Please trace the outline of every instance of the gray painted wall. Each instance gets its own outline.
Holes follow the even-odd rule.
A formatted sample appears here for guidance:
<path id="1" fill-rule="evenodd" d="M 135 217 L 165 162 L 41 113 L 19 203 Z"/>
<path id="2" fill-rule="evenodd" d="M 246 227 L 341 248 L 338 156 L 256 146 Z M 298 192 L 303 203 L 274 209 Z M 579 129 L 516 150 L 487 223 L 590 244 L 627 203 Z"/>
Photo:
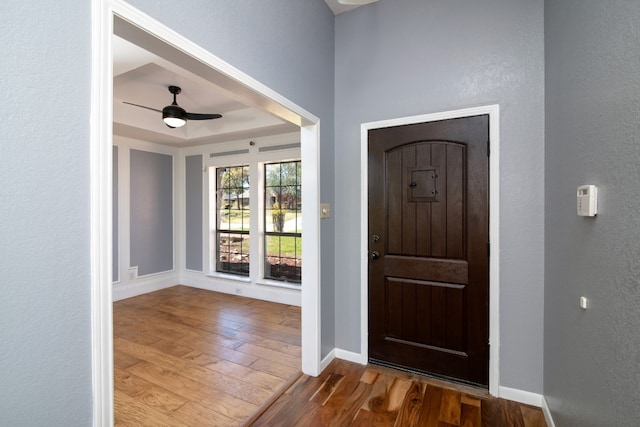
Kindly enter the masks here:
<path id="1" fill-rule="evenodd" d="M 130 0 L 131 4 L 279 93 L 320 118 L 320 181 L 322 202 L 334 204 L 334 20 L 332 13 L 323 0 L 275 0 L 263 1 L 241 0 L 173 0 Z M 334 334 L 335 326 L 334 303 L 334 218 L 321 221 L 321 275 L 322 309 L 321 343 L 323 357 L 335 346 Z"/>
<path id="2" fill-rule="evenodd" d="M 605 8 L 601 2 L 577 0 L 546 0 L 545 5 L 546 86 L 546 140 L 545 169 L 546 183 L 545 292 L 544 393 L 557 426 L 637 426 L 640 418 L 640 271 L 637 264 L 640 257 L 640 200 L 637 196 L 640 179 L 640 37 L 640 1 L 607 1 Z M 595 218 L 583 218 L 576 215 L 575 187 L 583 184 L 597 184 L 599 193 L 599 215 Z M 577 306 L 580 295 L 591 300 L 591 308 L 584 311 Z"/>
<path id="3" fill-rule="evenodd" d="M 118 146 L 112 146 L 113 158 L 113 162 L 112 169 L 113 173 L 112 188 L 112 244 L 112 278 L 113 282 L 119 281 L 119 267 L 120 263 L 119 254 L 119 230 L 118 211 L 119 207 L 118 190 Z"/>
<path id="4" fill-rule="evenodd" d="M 174 269 L 174 247 L 173 232 L 174 228 L 173 205 L 173 156 L 163 154 L 131 149 L 130 154 L 130 267 L 137 267 L 139 276 L 169 271 Z"/>
<path id="5" fill-rule="evenodd" d="M 3 28 L 0 37 L 4 50 L 0 58 L 0 82 L 6 102 L 0 105 L 0 114 L 11 119 L 3 124 L 0 154 L 0 241 L 0 282 L 4 291 L 0 306 L 0 378 L 0 425 L 86 426 L 91 424 L 92 398 L 91 377 L 89 133 L 91 62 L 91 3 L 66 0 L 51 2 L 26 0 L 5 2 L 2 7 Z M 333 202 L 333 17 L 322 0 L 257 2 L 245 0 L 156 1 L 138 0 L 133 3 L 174 29 L 268 85 L 321 118 L 321 181 L 323 201 Z M 333 346 L 333 221 L 322 221 L 323 264 L 323 298 L 330 298 L 323 313 L 323 348 Z M 58 111 L 68 120 L 59 120 L 58 115 L 40 113 L 35 121 L 34 112 Z"/>
<path id="6" fill-rule="evenodd" d="M 135 0 L 134 5 L 321 117 L 321 199 L 334 205 L 334 219 L 322 221 L 323 354 L 335 345 L 357 351 L 359 320 L 359 266 L 340 255 L 358 251 L 359 173 L 359 123 L 497 102 L 502 107 L 501 314 L 503 385 L 541 392 L 543 212 L 546 205 L 545 392 L 558 425 L 631 425 L 638 418 L 639 313 L 637 260 L 640 254 L 634 192 L 639 173 L 638 84 L 638 3 L 617 0 L 601 5 L 577 0 L 545 1 L 547 64 L 547 140 L 545 165 L 542 146 L 542 1 L 458 1 L 384 0 L 336 18 L 336 140 L 341 148 L 334 153 L 333 18 L 322 0 L 253 2 L 248 0 L 182 1 L 178 2 Z M 0 260 L 3 297 L 0 303 L 0 425 L 86 426 L 91 424 L 91 378 L 89 214 L 90 4 L 69 0 L 53 2 L 13 1 L 3 5 L 3 30 L 0 39 L 5 50 L 0 59 L 0 83 L 9 102 L 0 105 L 0 111 L 6 118 L 0 152 Z M 601 187 L 601 214 L 595 221 L 575 217 L 575 186 L 591 181 Z M 32 111 L 58 110 L 62 99 L 71 125 L 45 113 L 34 120 Z M 592 308 L 584 313 L 576 308 L 579 295 L 591 297 Z M 543 201 L 544 171 L 547 196 Z"/>
<path id="7" fill-rule="evenodd" d="M 336 181 L 336 235 L 341 237 L 336 243 L 336 313 L 336 346 L 359 353 L 360 331 L 360 280 L 359 263 L 355 254 L 359 253 L 360 177 L 360 123 L 497 103 L 501 106 L 500 283 L 501 385 L 542 393 L 543 357 L 543 279 L 544 194 L 543 13 L 543 0 L 516 0 L 452 1 L 444 0 L 382 0 L 376 3 L 336 17 L 336 147 L 335 165 Z"/>
<path id="8" fill-rule="evenodd" d="M 55 2 L 25 1 L 3 2 L 2 9 L 3 29 L 0 33 L 0 43 L 4 46 L 0 61 L 0 85 L 5 102 L 0 103 L 0 115 L 8 119 L 3 123 L 0 150 L 0 280 L 2 291 L 0 307 L 0 426 L 89 426 L 92 415 L 90 308 L 89 146 L 91 3 L 63 0 Z"/>
<path id="9" fill-rule="evenodd" d="M 203 160 L 202 155 L 185 156 L 185 265 L 187 269 L 198 271 L 202 271 L 202 256 L 203 232 L 207 232 L 203 228 Z"/>

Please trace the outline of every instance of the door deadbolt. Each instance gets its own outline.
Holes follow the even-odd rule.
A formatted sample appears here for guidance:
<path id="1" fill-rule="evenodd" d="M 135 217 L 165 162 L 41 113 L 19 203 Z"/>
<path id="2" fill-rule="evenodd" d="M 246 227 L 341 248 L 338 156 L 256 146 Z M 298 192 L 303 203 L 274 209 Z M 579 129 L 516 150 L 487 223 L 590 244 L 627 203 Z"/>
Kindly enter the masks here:
<path id="1" fill-rule="evenodd" d="M 372 239 L 373 243 L 378 243 L 380 241 L 380 237 L 378 235 L 374 234 L 373 236 L 372 234 Z"/>

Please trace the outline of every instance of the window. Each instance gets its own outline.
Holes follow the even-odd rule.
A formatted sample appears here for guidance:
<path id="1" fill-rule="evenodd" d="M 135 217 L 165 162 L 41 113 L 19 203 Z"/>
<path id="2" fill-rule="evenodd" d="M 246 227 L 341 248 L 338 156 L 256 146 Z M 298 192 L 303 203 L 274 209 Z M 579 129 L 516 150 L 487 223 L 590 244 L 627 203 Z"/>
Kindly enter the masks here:
<path id="1" fill-rule="evenodd" d="M 295 283 L 301 283 L 302 254 L 301 193 L 301 161 L 293 161 L 265 164 L 264 169 L 265 184 L 264 201 L 265 226 L 264 251 L 264 278 Z"/>
<path id="2" fill-rule="evenodd" d="M 215 152 L 209 153 L 209 160 L 205 163 L 208 219 L 208 232 L 204 243 L 208 248 L 208 265 L 209 275 L 228 284 L 235 280 L 247 284 L 300 290 L 302 282 L 302 164 L 300 160 L 300 144 L 294 140 L 300 135 L 273 136 L 249 145 L 248 149 L 242 149 L 235 141 L 215 147 Z"/>
<path id="3" fill-rule="evenodd" d="M 249 200 L 249 166 L 230 167 L 216 168 L 216 244 L 217 250 L 216 271 L 244 276 L 249 276 L 250 255 L 249 223 L 250 217 Z"/>

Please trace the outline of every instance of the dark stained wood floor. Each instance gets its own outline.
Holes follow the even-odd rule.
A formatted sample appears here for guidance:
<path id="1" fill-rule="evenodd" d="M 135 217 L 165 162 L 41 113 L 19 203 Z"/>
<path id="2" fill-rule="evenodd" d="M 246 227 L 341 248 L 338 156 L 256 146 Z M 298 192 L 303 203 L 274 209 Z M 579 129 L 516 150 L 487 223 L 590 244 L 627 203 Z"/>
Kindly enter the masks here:
<path id="1" fill-rule="evenodd" d="M 251 427 L 270 426 L 399 426 L 445 427 L 454 426 L 477 427 L 483 426 L 508 427 L 547 427 L 541 409 L 489 396 L 486 391 L 436 380 L 374 365 L 364 366 L 335 359 L 319 377 L 315 378 L 304 375 L 295 383 L 262 414 L 254 418 Z"/>
<path id="2" fill-rule="evenodd" d="M 115 426 L 122 426 L 383 426 L 496 426 L 546 427 L 541 409 L 489 397 L 485 391 L 443 382 L 383 367 L 367 366 L 336 360 L 317 378 L 300 374 L 300 308 L 180 286 L 170 288 L 114 303 Z"/>

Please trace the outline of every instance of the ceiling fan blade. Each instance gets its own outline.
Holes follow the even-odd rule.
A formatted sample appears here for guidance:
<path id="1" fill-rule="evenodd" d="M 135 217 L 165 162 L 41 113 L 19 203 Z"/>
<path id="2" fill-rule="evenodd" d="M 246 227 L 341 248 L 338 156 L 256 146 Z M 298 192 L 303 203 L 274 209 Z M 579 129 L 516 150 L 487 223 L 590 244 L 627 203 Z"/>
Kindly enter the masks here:
<path id="1" fill-rule="evenodd" d="M 123 103 L 134 106 L 138 107 L 143 108 L 157 112 L 162 113 L 162 110 L 156 109 L 154 108 L 141 105 L 132 103 L 125 101 L 123 101 Z"/>
<path id="2" fill-rule="evenodd" d="M 188 113 L 187 111 L 187 119 L 190 120 L 204 120 L 217 119 L 222 117 L 222 115 L 218 114 L 208 114 L 192 113 Z"/>

